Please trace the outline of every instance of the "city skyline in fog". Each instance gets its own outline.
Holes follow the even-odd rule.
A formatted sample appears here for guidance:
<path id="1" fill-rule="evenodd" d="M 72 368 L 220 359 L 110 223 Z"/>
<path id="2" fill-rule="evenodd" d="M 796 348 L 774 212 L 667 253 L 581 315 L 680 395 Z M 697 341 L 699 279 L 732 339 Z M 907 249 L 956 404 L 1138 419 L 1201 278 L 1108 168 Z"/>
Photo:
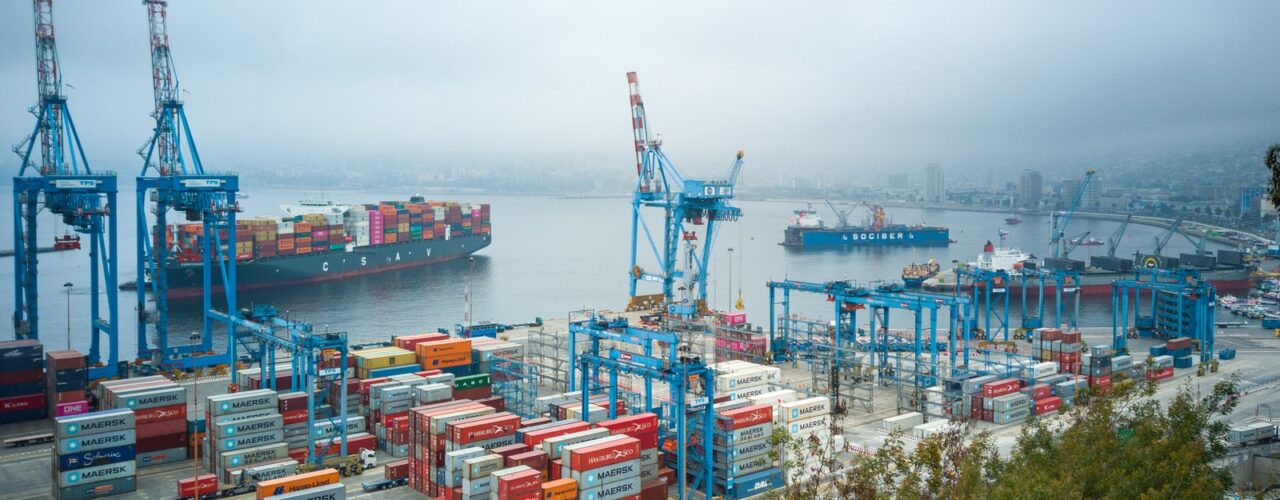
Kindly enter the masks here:
<path id="1" fill-rule="evenodd" d="M 1224 147 L 1262 147 L 1280 137 L 1280 101 L 1269 85 L 1280 79 L 1280 45 L 1271 40 L 1280 4 L 1253 1 L 1224 4 L 1091 2 L 1067 4 L 1004 2 L 979 6 L 923 3 L 816 2 L 785 6 L 760 2 L 660 3 L 645 9 L 587 2 L 546 5 L 511 2 L 476 4 L 227 1 L 214 3 L 176 2 L 169 6 L 169 36 L 191 123 L 208 168 L 250 167 L 314 168 L 318 175 L 390 165 L 523 171 L 564 167 L 626 172 L 633 161 L 625 71 L 638 70 L 652 131 L 663 136 L 664 148 L 681 169 L 705 175 L 726 172 L 737 149 L 747 150 L 747 178 L 772 179 L 794 172 L 847 172 L 884 178 L 890 170 L 922 175 L 926 163 L 940 163 L 955 180 L 971 169 L 998 169 L 1009 181 L 1025 167 L 1050 169 L 1112 158 Z M 62 75 L 81 137 L 94 167 L 133 176 L 142 162 L 134 152 L 149 138 L 152 100 L 145 7 L 135 2 L 60 1 L 54 7 Z M 36 100 L 30 3 L 10 2 L 0 8 L 0 144 L 16 145 L 30 130 L 35 118 L 25 112 Z M 15 174 L 19 158 L 9 153 L 0 163 Z"/>

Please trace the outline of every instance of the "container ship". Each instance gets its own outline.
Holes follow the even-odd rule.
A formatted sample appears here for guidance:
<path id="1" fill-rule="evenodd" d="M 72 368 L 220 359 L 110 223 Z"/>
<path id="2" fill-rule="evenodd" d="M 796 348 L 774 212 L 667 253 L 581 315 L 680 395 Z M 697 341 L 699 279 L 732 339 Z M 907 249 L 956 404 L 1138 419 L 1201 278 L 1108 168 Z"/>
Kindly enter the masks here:
<path id="1" fill-rule="evenodd" d="M 1084 296 L 1112 295 L 1112 282 L 1121 279 L 1133 279 L 1135 266 L 1171 269 L 1192 269 L 1198 271 L 1202 279 L 1213 285 L 1219 293 L 1246 292 L 1252 288 L 1255 267 L 1245 262 L 1243 252 L 1223 249 L 1217 251 L 1216 255 L 1187 254 L 1183 253 L 1176 257 L 1137 253 L 1133 259 L 1104 256 L 1093 256 L 1089 262 L 1059 258 L 1038 259 L 1034 256 L 1013 248 L 996 248 L 988 241 L 977 261 L 969 264 L 975 267 L 1009 272 L 1011 277 L 1010 292 L 1021 293 L 1021 278 L 1023 268 L 1072 269 L 1080 272 L 1080 281 L 1077 285 Z M 1045 294 L 1056 293 L 1056 285 L 1050 281 L 1045 281 Z M 1033 281 L 1028 281 L 1028 287 L 1038 291 L 1040 287 Z"/>
<path id="2" fill-rule="evenodd" d="M 882 207 L 863 203 L 871 212 L 870 219 L 862 225 L 850 225 L 847 221 L 848 211 L 835 210 L 841 221 L 836 227 L 827 227 L 813 208 L 795 210 L 784 233 L 784 239 L 781 245 L 792 248 L 814 249 L 871 246 L 944 246 L 950 243 L 949 228 L 920 225 L 906 225 L 889 222 Z"/>
<path id="3" fill-rule="evenodd" d="M 928 279 L 936 275 L 940 269 L 940 264 L 931 258 L 927 263 L 923 264 L 911 263 L 904 267 L 901 277 L 905 287 L 912 288 L 919 288 Z"/>
<path id="4" fill-rule="evenodd" d="M 237 290 L 245 290 L 298 285 L 343 279 L 369 274 L 416 267 L 464 258 L 491 244 L 490 205 L 426 200 L 416 196 L 405 202 L 382 201 L 376 204 L 343 205 L 330 202 L 308 202 L 282 207 L 290 216 L 283 218 L 265 217 L 237 220 L 234 253 L 237 262 Z M 202 247 L 202 224 L 170 225 L 165 246 L 175 250 L 168 266 L 168 298 L 199 297 L 203 292 Z M 221 276 L 214 272 L 215 290 L 221 290 Z"/>

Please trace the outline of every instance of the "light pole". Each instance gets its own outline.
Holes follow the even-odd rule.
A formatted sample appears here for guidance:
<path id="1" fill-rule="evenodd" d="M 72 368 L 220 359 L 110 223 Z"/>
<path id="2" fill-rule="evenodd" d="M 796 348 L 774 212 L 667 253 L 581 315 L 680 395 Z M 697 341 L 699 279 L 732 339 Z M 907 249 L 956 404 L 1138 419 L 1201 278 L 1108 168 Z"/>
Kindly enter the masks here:
<path id="1" fill-rule="evenodd" d="M 468 327 L 474 326 L 473 323 L 473 304 L 474 300 L 473 295 L 473 279 L 475 264 L 475 260 L 473 256 L 468 258 L 469 263 L 468 280 L 466 296 L 467 298 L 467 305 L 466 318 Z"/>
<path id="2" fill-rule="evenodd" d="M 66 321 L 67 345 L 66 349 L 70 350 L 71 338 L 71 325 L 70 302 L 70 295 L 73 285 L 71 282 L 67 282 L 63 285 L 66 292 Z"/>
<path id="3" fill-rule="evenodd" d="M 727 309 L 732 309 L 733 297 L 733 285 L 732 287 L 733 279 L 733 255 L 734 249 L 731 247 L 728 248 L 729 260 L 729 264 L 728 268 L 729 280 L 728 282 L 729 288 L 728 300 L 730 301 L 730 305 Z"/>

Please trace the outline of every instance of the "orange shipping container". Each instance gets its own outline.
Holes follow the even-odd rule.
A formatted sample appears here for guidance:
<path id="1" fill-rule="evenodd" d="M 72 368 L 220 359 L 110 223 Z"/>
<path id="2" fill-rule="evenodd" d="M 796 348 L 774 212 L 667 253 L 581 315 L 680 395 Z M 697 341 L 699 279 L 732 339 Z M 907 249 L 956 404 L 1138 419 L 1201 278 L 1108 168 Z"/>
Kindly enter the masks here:
<path id="1" fill-rule="evenodd" d="M 295 222 L 294 227 L 294 233 L 308 233 L 312 230 L 310 222 Z"/>
<path id="2" fill-rule="evenodd" d="M 257 488 L 257 499 L 262 500 L 270 496 L 274 496 L 337 483 L 340 479 L 337 470 L 330 468 L 258 483 Z"/>
<path id="3" fill-rule="evenodd" d="M 424 357 L 439 357 L 446 354 L 470 353 L 472 346 L 471 339 L 447 339 L 445 340 L 420 343 L 415 346 L 415 350 L 420 359 Z"/>
<path id="4" fill-rule="evenodd" d="M 569 478 L 565 478 L 543 483 L 541 486 L 543 500 L 572 500 L 576 499 L 578 490 L 576 480 Z"/>
<path id="5" fill-rule="evenodd" d="M 468 365 L 472 360 L 470 352 L 466 352 L 445 354 L 431 354 L 423 356 L 419 356 L 419 364 L 422 368 L 427 369 L 447 368 Z"/>

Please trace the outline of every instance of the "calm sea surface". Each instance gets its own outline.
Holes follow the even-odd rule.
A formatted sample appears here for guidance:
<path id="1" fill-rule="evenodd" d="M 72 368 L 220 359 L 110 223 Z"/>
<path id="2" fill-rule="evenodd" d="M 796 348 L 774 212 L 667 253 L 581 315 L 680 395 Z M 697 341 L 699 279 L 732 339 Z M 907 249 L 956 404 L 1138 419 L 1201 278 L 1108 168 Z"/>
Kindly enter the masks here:
<path id="1" fill-rule="evenodd" d="M 492 203 L 493 244 L 476 255 L 474 265 L 463 261 L 310 286 L 240 293 L 240 306 L 268 302 L 294 318 L 325 328 L 350 332 L 353 339 L 382 340 L 390 335 L 430 331 L 464 321 L 467 280 L 475 284 L 475 319 L 512 323 L 564 316 L 568 311 L 585 308 L 621 310 L 627 301 L 630 198 L 573 200 L 538 197 L 479 195 L 431 195 L 427 198 Z M 922 222 L 950 227 L 956 242 L 945 248 L 873 248 L 844 251 L 791 251 L 778 244 L 792 211 L 802 207 L 794 203 L 740 201 L 745 216 L 738 222 L 725 224 L 715 244 L 710 283 L 715 288 L 709 300 L 721 310 L 731 307 L 740 287 L 750 322 L 766 323 L 769 305 L 766 284 L 769 279 L 897 281 L 904 264 L 935 258 L 946 267 L 952 260 L 973 261 L 985 241 L 998 239 L 997 230 L 1004 226 L 1012 232 L 1005 243 L 1039 255 L 1047 255 L 1048 226 L 1045 217 L 1023 216 L 1023 225 L 1003 226 L 1003 214 L 890 208 L 892 221 L 909 224 Z M 40 254 L 41 338 L 53 349 L 66 345 L 67 332 L 65 282 L 71 282 L 72 348 L 88 350 L 88 247 L 83 251 Z M 135 279 L 134 202 L 131 190 L 120 201 L 120 282 Z M 278 207 L 309 196 L 304 192 L 250 191 L 243 216 L 284 215 Z M 120 291 L 122 359 L 131 359 L 134 352 L 136 295 L 131 291 Z M 199 328 L 199 299 L 174 302 L 172 320 L 175 342 Z M 1131 224 L 1118 254 L 1125 255 L 1150 247 L 1161 229 Z M 325 197 L 339 202 L 358 203 L 406 199 L 411 193 L 330 192 Z M 0 258 L 0 301 L 7 317 L 13 311 L 13 259 Z M 1091 326 L 1110 325 L 1109 299 L 1086 301 L 1082 321 Z M 1074 220 L 1068 233 L 1074 235 L 1087 230 L 1104 241 L 1116 229 L 1116 222 Z M 821 297 L 798 297 L 794 311 L 829 319 L 829 306 Z M 51 245 L 55 232 L 64 230 L 51 216 L 41 215 L 40 245 Z M 6 217 L 0 229 L 0 248 L 13 248 L 12 217 Z M 1176 235 L 1166 253 L 1190 252 L 1193 247 Z M 1105 252 L 1105 247 L 1080 247 L 1071 256 L 1082 259 Z M 655 267 L 651 252 L 641 235 L 642 267 Z M 6 190 L 0 199 L 9 214 L 13 195 Z M 660 234 L 659 213 L 648 219 L 655 234 Z M 12 325 L 7 320 L 0 338 L 12 338 Z M 829 225 L 836 218 L 815 199 Z M 862 209 L 850 217 L 859 222 L 868 215 Z"/>

